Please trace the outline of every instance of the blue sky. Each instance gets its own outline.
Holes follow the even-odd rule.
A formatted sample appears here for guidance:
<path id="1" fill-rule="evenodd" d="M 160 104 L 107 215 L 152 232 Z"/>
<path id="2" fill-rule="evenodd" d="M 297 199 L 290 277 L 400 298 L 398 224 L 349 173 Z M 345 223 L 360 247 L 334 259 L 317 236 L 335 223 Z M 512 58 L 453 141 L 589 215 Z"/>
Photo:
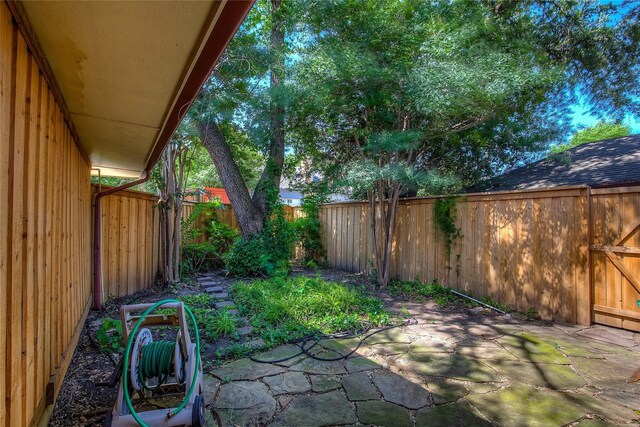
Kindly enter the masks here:
<path id="1" fill-rule="evenodd" d="M 572 105 L 573 113 L 572 124 L 576 127 L 587 127 L 592 126 L 599 122 L 601 119 L 593 115 L 589 114 L 589 105 L 583 102 Z M 634 134 L 640 133 L 640 119 L 639 117 L 628 114 L 623 121 L 623 123 L 629 125 L 631 128 L 631 133 Z M 602 0 L 601 3 L 608 4 L 620 5 L 624 3 L 622 0 Z M 614 23 L 618 22 L 621 16 L 617 15 L 612 18 Z M 630 3 L 622 11 L 624 14 L 632 4 Z"/>
<path id="2" fill-rule="evenodd" d="M 571 107 L 573 111 L 572 124 L 577 127 L 580 126 L 585 127 L 592 126 L 599 122 L 599 118 L 593 115 L 589 114 L 589 106 L 584 103 L 578 103 Z M 630 126 L 632 134 L 640 133 L 640 120 L 637 116 L 627 115 L 623 121 L 623 123 Z"/>

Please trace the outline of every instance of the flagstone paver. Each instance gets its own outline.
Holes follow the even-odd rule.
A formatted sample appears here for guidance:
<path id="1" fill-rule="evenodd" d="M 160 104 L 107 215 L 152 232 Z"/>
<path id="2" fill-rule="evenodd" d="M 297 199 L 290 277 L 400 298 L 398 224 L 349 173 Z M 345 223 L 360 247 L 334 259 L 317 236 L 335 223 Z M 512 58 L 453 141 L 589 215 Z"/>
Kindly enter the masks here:
<path id="1" fill-rule="evenodd" d="M 588 383 L 568 365 L 561 365 L 537 363 L 531 363 L 508 361 L 507 362 L 497 363 L 493 365 L 497 371 L 504 375 L 513 381 L 525 383 L 531 385 L 550 388 L 558 390 L 575 389 L 583 386 Z"/>
<path id="2" fill-rule="evenodd" d="M 427 388 L 431 392 L 433 401 L 437 405 L 454 402 L 469 394 L 469 390 L 460 382 L 447 379 L 435 379 L 428 382 Z"/>
<path id="3" fill-rule="evenodd" d="M 380 394 L 373 385 L 370 377 L 366 373 L 362 372 L 344 376 L 342 379 L 342 384 L 350 401 L 380 400 L 381 398 Z"/>
<path id="4" fill-rule="evenodd" d="M 408 410 L 400 406 L 387 402 L 364 401 L 356 403 L 356 413 L 359 420 L 362 424 L 381 426 L 408 427 L 412 427 L 413 423 Z"/>
<path id="5" fill-rule="evenodd" d="M 282 394 L 293 394 L 306 392 L 311 390 L 311 384 L 302 372 L 287 372 L 285 373 L 264 378 L 263 380 L 270 388 L 273 394 L 277 395 Z"/>
<path id="6" fill-rule="evenodd" d="M 336 389 L 342 387 L 341 381 L 341 377 L 332 375 L 311 375 L 312 391 L 319 393 L 324 392 Z"/>
<path id="7" fill-rule="evenodd" d="M 520 426 L 525 425 L 533 427 L 562 426 L 580 418 L 586 412 L 575 405 L 571 399 L 556 391 L 540 390 L 527 385 L 515 384 L 492 393 L 470 395 L 466 399 L 486 417 L 500 425 L 507 426 Z"/>
<path id="8" fill-rule="evenodd" d="M 248 359 L 241 359 L 225 365 L 214 371 L 217 376 L 225 381 L 250 380 L 255 380 L 267 376 L 279 374 L 286 372 L 285 368 L 273 364 L 259 363 L 254 362 Z"/>
<path id="9" fill-rule="evenodd" d="M 414 383 L 399 375 L 386 371 L 380 371 L 372 374 L 372 378 L 374 383 L 383 396 L 386 401 L 398 404 L 411 409 L 418 409 L 427 405 L 429 394 L 425 387 Z"/>
<path id="10" fill-rule="evenodd" d="M 638 425 L 640 421 L 640 383 L 625 383 L 626 379 L 640 366 L 640 335 L 598 326 L 591 327 L 522 321 L 509 317 L 463 310 L 442 310 L 429 302 L 417 304 L 402 303 L 419 323 L 386 330 L 369 338 L 347 360 L 321 361 L 302 353 L 298 345 L 281 346 L 252 356 L 266 363 L 242 359 L 219 366 L 204 377 L 205 402 L 220 413 L 224 425 L 322 426 L 328 425 L 423 426 L 568 426 L 593 427 L 616 425 Z M 327 358 L 347 354 L 358 345 L 359 339 L 322 340 L 308 350 L 316 355 Z M 216 277 L 204 277 L 200 282 L 217 283 Z M 222 281 L 219 286 L 226 292 L 229 283 Z M 263 342 L 258 338 L 251 336 L 257 346 Z"/>
<path id="11" fill-rule="evenodd" d="M 484 419 L 465 402 L 420 409 L 416 414 L 416 426 L 440 426 L 463 427 L 471 426 L 478 427 L 491 426 L 491 423 Z"/>
<path id="12" fill-rule="evenodd" d="M 294 399 L 287 407 L 287 408 L 276 417 L 273 423 L 274 426 L 306 426 L 310 427 L 330 425 L 355 423 L 357 420 L 355 414 L 351 405 L 345 396 L 338 390 L 325 393 L 299 397 Z"/>
<path id="13" fill-rule="evenodd" d="M 344 365 L 344 361 L 323 361 L 311 358 L 308 358 L 295 365 L 289 367 L 290 370 L 303 372 L 311 374 L 326 374 L 330 375 L 347 374 L 347 371 Z"/>
<path id="14" fill-rule="evenodd" d="M 351 373 L 374 370 L 382 367 L 373 360 L 365 357 L 349 357 L 345 362 L 345 367 L 349 373 Z"/>
<path id="15" fill-rule="evenodd" d="M 243 426 L 250 425 L 263 425 L 273 417 L 276 409 L 276 401 L 269 392 L 267 386 L 261 382 L 247 381 L 239 381 L 221 385 L 215 406 L 223 421 L 223 425 L 232 426 L 239 425 Z"/>

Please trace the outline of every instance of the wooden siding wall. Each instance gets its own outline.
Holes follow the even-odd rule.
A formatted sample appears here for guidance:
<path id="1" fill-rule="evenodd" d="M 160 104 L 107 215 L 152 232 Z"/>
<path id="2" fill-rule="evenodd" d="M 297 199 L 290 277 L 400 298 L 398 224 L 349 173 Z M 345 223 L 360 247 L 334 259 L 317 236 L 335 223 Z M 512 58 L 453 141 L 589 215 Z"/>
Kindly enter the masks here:
<path id="1" fill-rule="evenodd" d="M 424 198 L 401 201 L 398 211 L 398 224 L 393 244 L 392 263 L 392 276 L 405 280 L 437 281 L 446 286 L 478 296 L 488 296 L 519 311 L 535 309 L 543 319 L 560 320 L 573 323 L 588 324 L 590 320 L 588 265 L 588 199 L 586 187 L 549 191 L 509 193 L 461 197 L 456 200 L 456 223 L 463 235 L 453 244 L 450 257 L 446 258 L 443 236 L 434 221 L 435 198 Z M 368 205 L 362 202 L 322 205 L 320 213 L 324 243 L 329 263 L 338 268 L 354 272 L 369 272 L 372 267 L 373 253 Z"/>
<path id="2" fill-rule="evenodd" d="M 91 301 L 91 203 L 90 168 L 75 144 L 70 130 L 46 80 L 4 2 L 0 3 L 0 229 L 0 426 L 21 426 L 39 422 L 52 407 L 47 405 L 57 395 Z"/>
<path id="3" fill-rule="evenodd" d="M 155 281 L 160 268 L 160 248 L 159 217 L 157 206 L 157 196 L 147 193 L 132 191 L 122 191 L 103 198 L 101 202 L 102 221 L 101 226 L 102 250 L 102 289 L 104 298 L 124 296 L 146 288 L 152 285 Z M 98 188 L 94 186 L 94 193 Z"/>

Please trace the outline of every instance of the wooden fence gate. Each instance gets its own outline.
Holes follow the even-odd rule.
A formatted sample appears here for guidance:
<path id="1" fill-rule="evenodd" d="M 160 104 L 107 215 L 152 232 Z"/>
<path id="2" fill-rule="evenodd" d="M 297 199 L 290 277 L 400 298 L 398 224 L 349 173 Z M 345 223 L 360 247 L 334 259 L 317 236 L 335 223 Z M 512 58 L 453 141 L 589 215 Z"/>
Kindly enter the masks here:
<path id="1" fill-rule="evenodd" d="M 593 322 L 640 332 L 640 187 L 624 187 L 626 188 L 595 189 L 591 190 L 591 252 L 592 318 Z"/>

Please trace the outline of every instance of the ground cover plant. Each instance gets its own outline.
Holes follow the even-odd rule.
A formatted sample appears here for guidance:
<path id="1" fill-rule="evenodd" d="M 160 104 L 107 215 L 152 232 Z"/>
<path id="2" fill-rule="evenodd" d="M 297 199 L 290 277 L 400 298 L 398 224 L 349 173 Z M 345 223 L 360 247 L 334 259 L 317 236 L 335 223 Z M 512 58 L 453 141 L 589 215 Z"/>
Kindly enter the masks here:
<path id="1" fill-rule="evenodd" d="M 202 336 L 206 339 L 211 340 L 216 340 L 221 337 L 233 337 L 236 331 L 238 319 L 226 309 L 218 309 L 214 307 L 215 299 L 210 295 L 203 293 L 197 294 L 188 294 L 177 296 L 176 299 L 182 302 L 190 308 L 194 315 Z M 156 313 L 163 314 L 173 313 L 174 309 L 159 309 Z"/>
<path id="2" fill-rule="evenodd" d="M 444 287 L 436 282 L 424 283 L 417 280 L 411 281 L 407 281 L 393 280 L 389 286 L 390 293 L 395 296 L 399 296 L 420 301 L 424 301 L 428 298 L 433 298 L 436 303 L 440 306 L 446 306 L 454 303 L 457 301 L 457 297 L 451 292 L 450 288 Z"/>
<path id="3" fill-rule="evenodd" d="M 319 334 L 329 334 L 344 331 L 362 331 L 369 327 L 377 327 L 391 324 L 394 320 L 389 312 L 384 309 L 382 301 L 366 294 L 364 289 L 315 277 L 298 276 L 286 278 L 277 277 L 272 279 L 238 283 L 231 289 L 241 314 L 249 316 L 256 332 L 264 341 L 267 347 L 294 341 L 310 335 Z"/>

